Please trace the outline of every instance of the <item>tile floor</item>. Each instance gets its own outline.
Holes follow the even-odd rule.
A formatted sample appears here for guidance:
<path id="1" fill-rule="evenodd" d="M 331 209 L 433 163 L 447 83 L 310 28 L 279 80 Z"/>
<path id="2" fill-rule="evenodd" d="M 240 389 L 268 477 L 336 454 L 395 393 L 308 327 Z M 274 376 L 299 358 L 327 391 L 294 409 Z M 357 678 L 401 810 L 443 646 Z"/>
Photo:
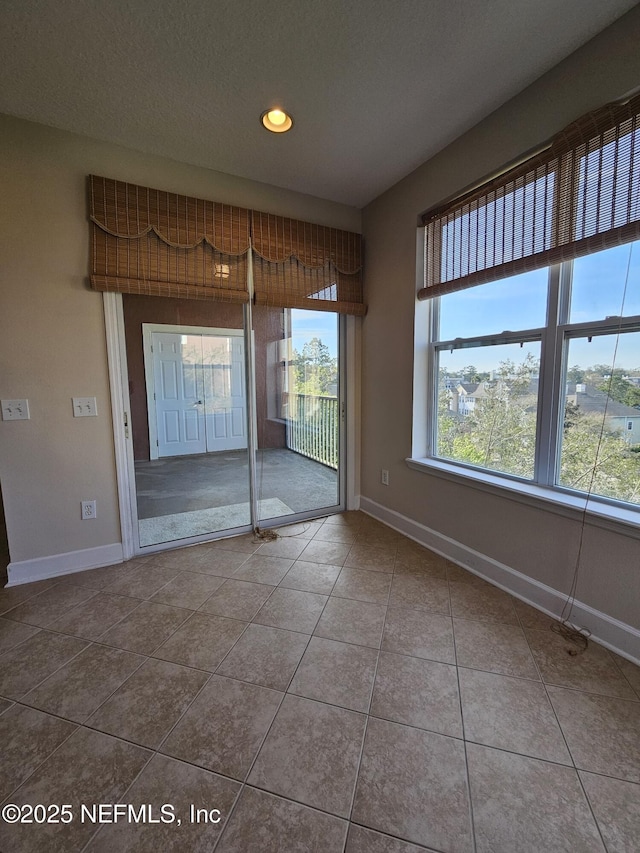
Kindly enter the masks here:
<path id="1" fill-rule="evenodd" d="M 6 853 L 34 851 L 238 851 L 317 851 L 355 853 L 415 853 L 419 850 L 492 853 L 634 851 L 640 850 L 640 669 L 593 643 L 583 655 L 571 656 L 547 617 L 360 513 L 349 513 L 282 529 L 280 539 L 262 544 L 248 536 L 184 549 L 46 582 L 0 590 L 0 799 L 6 804 L 71 804 L 74 817 L 70 823 L 12 825 L 0 822 L 0 849 Z M 79 805 L 127 803 L 158 821 L 164 803 L 174 807 L 175 823 L 112 821 L 96 825 Z M 190 820 L 190 805 L 220 812 L 219 823 Z"/>

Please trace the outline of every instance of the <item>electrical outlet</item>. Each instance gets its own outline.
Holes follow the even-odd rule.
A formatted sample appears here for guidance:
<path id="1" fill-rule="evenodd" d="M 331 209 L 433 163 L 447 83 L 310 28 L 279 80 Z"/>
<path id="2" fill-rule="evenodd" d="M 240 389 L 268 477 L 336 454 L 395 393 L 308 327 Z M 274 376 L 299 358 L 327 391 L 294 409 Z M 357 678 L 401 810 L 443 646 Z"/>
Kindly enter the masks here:
<path id="1" fill-rule="evenodd" d="M 74 417 L 97 417 L 97 406 L 95 397 L 77 397 L 72 399 Z"/>
<path id="2" fill-rule="evenodd" d="M 385 469 L 381 469 L 381 483 L 384 485 L 388 486 L 389 484 L 389 471 Z"/>
<path id="3" fill-rule="evenodd" d="M 96 503 L 95 499 L 90 501 L 81 501 L 81 508 L 82 520 L 96 519 Z"/>
<path id="4" fill-rule="evenodd" d="M 30 419 L 28 400 L 25 399 L 21 400 L 1 400 L 2 419 L 6 421 L 11 420 L 15 420 Z"/>

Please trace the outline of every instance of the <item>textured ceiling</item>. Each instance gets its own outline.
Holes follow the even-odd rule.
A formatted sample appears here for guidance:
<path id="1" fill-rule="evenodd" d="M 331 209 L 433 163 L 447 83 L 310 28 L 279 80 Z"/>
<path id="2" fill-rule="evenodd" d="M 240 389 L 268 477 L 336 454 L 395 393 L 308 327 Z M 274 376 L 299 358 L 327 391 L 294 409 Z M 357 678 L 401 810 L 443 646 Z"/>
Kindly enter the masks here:
<path id="1" fill-rule="evenodd" d="M 36 0 L 4 0 L 0 6 L 2 72 L 0 111 L 118 144 L 361 207 L 505 102 L 635 5 L 635 0 L 300 0 Z M 280 104 L 294 115 L 294 130 L 282 136 L 270 135 L 258 125 L 261 111 Z"/>

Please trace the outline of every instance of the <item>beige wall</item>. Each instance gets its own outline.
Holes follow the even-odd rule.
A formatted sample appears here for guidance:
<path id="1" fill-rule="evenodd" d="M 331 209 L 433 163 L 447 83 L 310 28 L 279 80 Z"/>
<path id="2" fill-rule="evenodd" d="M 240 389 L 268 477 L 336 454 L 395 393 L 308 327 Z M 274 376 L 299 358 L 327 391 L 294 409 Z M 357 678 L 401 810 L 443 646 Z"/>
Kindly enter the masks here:
<path id="1" fill-rule="evenodd" d="M 366 254 L 366 299 L 370 308 L 363 329 L 362 429 L 362 495 L 558 590 L 567 590 L 575 563 L 580 527 L 578 522 L 408 468 L 403 460 L 411 455 L 412 417 L 413 332 L 416 284 L 416 225 L 422 212 L 538 146 L 575 118 L 640 86 L 640 6 L 618 22 L 368 206 L 363 213 Z M 577 599 L 624 622 L 640 628 L 640 541 L 594 527 L 586 528 Z M 380 468 L 390 469 L 390 486 L 380 485 Z"/>
<path id="2" fill-rule="evenodd" d="M 120 537 L 102 297 L 88 289 L 88 240 L 86 175 L 92 173 L 352 230 L 360 231 L 360 213 L 355 209 L 254 182 L 109 145 L 9 117 L 0 118 L 0 398 L 29 398 L 31 421 L 0 423 L 0 470 L 11 559 L 13 563 L 120 542 Z M 73 419 L 71 396 L 97 396 L 99 418 Z M 97 520 L 80 521 L 80 500 L 97 499 Z"/>

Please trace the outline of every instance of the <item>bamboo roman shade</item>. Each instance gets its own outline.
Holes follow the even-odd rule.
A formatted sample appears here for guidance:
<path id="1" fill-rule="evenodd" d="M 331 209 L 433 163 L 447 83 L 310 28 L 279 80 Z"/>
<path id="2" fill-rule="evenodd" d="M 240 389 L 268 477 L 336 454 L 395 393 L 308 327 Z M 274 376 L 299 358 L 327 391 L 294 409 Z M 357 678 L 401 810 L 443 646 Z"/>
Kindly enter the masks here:
<path id="1" fill-rule="evenodd" d="M 610 104 L 577 120 L 554 138 L 548 148 L 514 168 L 448 204 L 425 214 L 425 286 L 418 293 L 418 299 L 430 298 L 563 261 L 640 238 L 640 98 L 639 94 L 624 104 Z"/>
<path id="2" fill-rule="evenodd" d="M 249 301 L 248 254 L 253 244 L 255 296 L 256 303 L 284 307 L 301 307 L 363 315 L 361 235 L 231 206 L 138 186 L 97 176 L 90 176 L 91 286 L 97 290 L 161 296 L 241 302 Z"/>
<path id="3" fill-rule="evenodd" d="M 236 302 L 248 301 L 247 278 L 247 256 L 250 244 L 250 213 L 243 209 L 138 186 L 96 176 L 90 176 L 90 208 L 92 255 L 91 285 L 97 290 L 198 299 L 212 299 Z"/>
<path id="4" fill-rule="evenodd" d="M 252 215 L 252 243 L 254 251 L 254 283 L 256 303 L 282 307 L 308 308 L 360 315 L 366 312 L 362 291 L 362 258 L 361 235 L 254 211 Z"/>

